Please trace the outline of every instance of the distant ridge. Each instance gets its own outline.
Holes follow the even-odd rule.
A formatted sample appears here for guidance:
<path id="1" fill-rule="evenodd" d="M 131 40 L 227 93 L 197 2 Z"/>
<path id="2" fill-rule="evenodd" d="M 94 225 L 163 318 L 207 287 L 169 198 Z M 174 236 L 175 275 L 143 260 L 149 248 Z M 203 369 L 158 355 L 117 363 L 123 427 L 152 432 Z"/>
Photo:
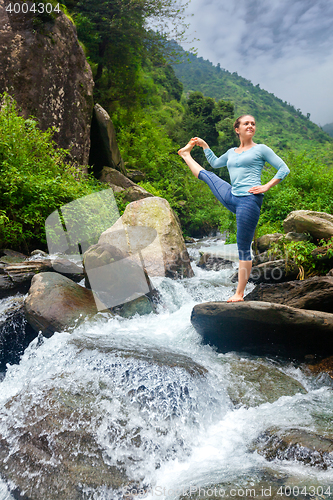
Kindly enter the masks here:
<path id="1" fill-rule="evenodd" d="M 330 123 L 325 125 L 322 128 L 324 131 L 332 137 L 333 137 L 333 123 Z"/>
<path id="2" fill-rule="evenodd" d="M 236 116 L 246 113 L 254 114 L 258 125 L 256 136 L 256 142 L 262 142 L 278 150 L 310 151 L 326 144 L 328 147 L 333 141 L 328 134 L 328 129 L 324 130 L 310 120 L 310 114 L 304 116 L 300 109 L 296 109 L 291 104 L 284 102 L 273 94 L 261 89 L 259 85 L 254 85 L 248 80 L 240 76 L 236 72 L 232 73 L 220 67 L 220 65 L 215 66 L 209 61 L 190 53 L 186 53 L 178 44 L 176 48 L 179 55 L 179 63 L 173 65 L 177 77 L 183 84 L 186 95 L 193 91 L 200 91 L 206 96 L 234 102 Z"/>

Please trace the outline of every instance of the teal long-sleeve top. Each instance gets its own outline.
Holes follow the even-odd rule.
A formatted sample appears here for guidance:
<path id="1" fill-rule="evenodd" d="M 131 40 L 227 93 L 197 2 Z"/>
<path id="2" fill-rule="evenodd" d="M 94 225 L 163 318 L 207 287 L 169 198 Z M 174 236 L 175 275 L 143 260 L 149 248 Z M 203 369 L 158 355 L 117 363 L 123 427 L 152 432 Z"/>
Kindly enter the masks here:
<path id="1" fill-rule="evenodd" d="M 235 148 L 232 148 L 218 158 L 209 148 L 203 150 L 209 163 L 214 169 L 227 166 L 229 172 L 232 188 L 231 192 L 236 196 L 240 196 L 251 195 L 248 190 L 255 186 L 261 185 L 261 172 L 266 161 L 271 165 L 278 170 L 274 178 L 283 180 L 288 175 L 290 171 L 284 161 L 267 146 L 263 144 L 257 144 L 247 150 L 240 153 L 236 153 Z"/>

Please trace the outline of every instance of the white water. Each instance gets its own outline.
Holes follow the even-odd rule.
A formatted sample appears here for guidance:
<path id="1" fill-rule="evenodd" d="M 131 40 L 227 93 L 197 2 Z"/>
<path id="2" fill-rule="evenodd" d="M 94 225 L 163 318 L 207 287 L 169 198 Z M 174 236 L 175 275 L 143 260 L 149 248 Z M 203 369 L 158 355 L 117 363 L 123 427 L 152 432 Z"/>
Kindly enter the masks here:
<path id="1" fill-rule="evenodd" d="M 230 497 L 230 488 L 254 487 L 258 492 L 267 487 L 267 474 L 275 479 L 284 478 L 288 486 L 333 485 L 333 469 L 325 471 L 296 462 L 278 461 L 268 462 L 253 450 L 252 442 L 267 429 L 300 428 L 330 436 L 333 417 L 333 401 L 331 384 L 325 379 L 315 379 L 298 368 L 269 360 L 240 358 L 235 352 L 223 355 L 204 345 L 190 323 L 191 310 L 196 303 L 213 300 L 226 300 L 233 290 L 230 279 L 235 270 L 204 271 L 194 266 L 196 277 L 176 282 L 169 279 L 156 279 L 154 283 L 164 298 L 157 314 L 130 319 L 112 318 L 106 314 L 99 314 L 94 321 L 82 325 L 71 332 L 61 332 L 41 342 L 36 339 L 25 352 L 19 365 L 10 366 L 0 386 L 0 433 L 11 441 L 14 451 L 25 423 L 36 407 L 47 413 L 50 409 L 49 394 L 61 391 L 75 398 L 79 393 L 84 401 L 83 405 L 92 408 L 93 416 L 88 423 L 82 418 L 89 432 L 94 435 L 109 465 L 122 464 L 129 479 L 147 490 L 145 498 L 176 499 L 190 488 L 205 488 L 221 483 Z M 301 383 L 308 393 L 277 397 L 276 401 L 262 403 L 263 397 L 256 383 L 246 380 L 237 369 L 245 365 L 268 368 L 268 373 L 284 373 Z M 235 384 L 249 395 L 257 406 L 234 405 L 227 392 Z M 96 490 L 90 498 L 109 500 L 119 498 L 120 492 Z M 0 500 L 11 500 L 6 484 L 0 481 Z M 72 429 L 74 420 L 64 419 L 62 429 Z M 185 363 L 193 367 L 191 372 L 184 369 Z M 195 363 L 206 369 L 203 374 Z"/>

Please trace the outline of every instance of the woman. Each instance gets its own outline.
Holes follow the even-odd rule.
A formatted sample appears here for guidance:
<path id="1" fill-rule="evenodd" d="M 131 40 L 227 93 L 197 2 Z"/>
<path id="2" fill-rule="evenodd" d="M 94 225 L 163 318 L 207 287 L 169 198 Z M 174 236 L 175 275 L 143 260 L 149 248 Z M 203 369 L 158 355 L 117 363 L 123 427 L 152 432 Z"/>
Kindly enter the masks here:
<path id="1" fill-rule="evenodd" d="M 240 146 L 229 150 L 218 159 L 205 141 L 198 137 L 194 138 L 183 148 L 177 152 L 184 160 L 194 175 L 208 185 L 216 197 L 227 209 L 236 214 L 237 228 L 237 242 L 239 257 L 238 286 L 236 292 L 227 302 L 234 302 L 243 301 L 244 291 L 250 275 L 252 264 L 250 247 L 259 218 L 264 193 L 284 179 L 290 171 L 286 164 L 268 147 L 262 144 L 257 144 L 252 141 L 256 128 L 255 119 L 250 115 L 242 115 L 234 122 L 234 129 L 240 140 Z M 231 181 L 231 185 L 226 182 L 213 173 L 202 168 L 191 156 L 191 150 L 196 145 L 202 147 L 208 161 L 213 168 L 219 168 L 227 166 Z M 261 172 L 266 161 L 278 170 L 275 176 L 265 185 L 261 185 Z"/>

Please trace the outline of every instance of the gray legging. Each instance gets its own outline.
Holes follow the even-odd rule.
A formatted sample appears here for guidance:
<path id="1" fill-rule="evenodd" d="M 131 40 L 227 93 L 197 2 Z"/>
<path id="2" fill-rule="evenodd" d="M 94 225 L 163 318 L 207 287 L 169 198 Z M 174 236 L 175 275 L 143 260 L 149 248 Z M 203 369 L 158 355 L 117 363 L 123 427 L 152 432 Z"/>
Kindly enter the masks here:
<path id="1" fill-rule="evenodd" d="M 252 194 L 241 196 L 236 196 L 231 193 L 231 185 L 212 172 L 205 170 L 201 170 L 198 176 L 198 178 L 206 183 L 210 188 L 215 197 L 230 211 L 236 214 L 237 228 L 237 242 L 239 259 L 247 261 L 251 260 L 250 246 L 254 236 L 255 229 L 259 219 L 261 206 L 263 201 L 263 194 L 256 195 Z"/>

